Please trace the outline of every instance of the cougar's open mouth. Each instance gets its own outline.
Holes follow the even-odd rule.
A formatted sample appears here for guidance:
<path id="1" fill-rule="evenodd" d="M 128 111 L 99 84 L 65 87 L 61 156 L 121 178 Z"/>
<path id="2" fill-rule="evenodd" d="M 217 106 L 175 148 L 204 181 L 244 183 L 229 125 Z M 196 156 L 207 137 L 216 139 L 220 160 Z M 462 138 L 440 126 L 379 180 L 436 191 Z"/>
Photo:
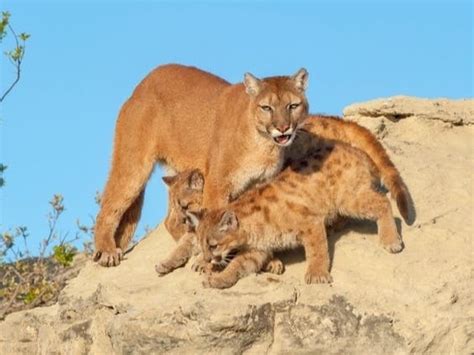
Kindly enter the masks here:
<path id="1" fill-rule="evenodd" d="M 271 134 L 273 140 L 276 145 L 283 147 L 289 146 L 293 141 L 295 136 L 295 130 L 291 129 L 283 133 L 280 132 L 275 130 Z"/>
<path id="2" fill-rule="evenodd" d="M 275 136 L 273 138 L 274 142 L 279 145 L 284 146 L 288 145 L 288 144 L 292 138 L 292 134 L 281 134 L 283 135 Z"/>

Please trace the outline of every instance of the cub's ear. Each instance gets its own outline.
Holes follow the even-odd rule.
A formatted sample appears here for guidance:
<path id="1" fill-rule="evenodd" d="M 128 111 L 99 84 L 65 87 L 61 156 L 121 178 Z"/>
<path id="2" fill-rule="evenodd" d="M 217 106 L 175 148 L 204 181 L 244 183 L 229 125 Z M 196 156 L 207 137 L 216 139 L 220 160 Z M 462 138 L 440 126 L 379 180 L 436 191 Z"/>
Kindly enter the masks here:
<path id="1" fill-rule="evenodd" d="M 239 225 L 237 216 L 236 215 L 233 211 L 228 210 L 223 213 L 223 214 L 219 223 L 219 230 L 224 232 L 228 231 L 232 231 L 237 229 Z"/>
<path id="2" fill-rule="evenodd" d="M 292 81 L 293 80 L 296 87 L 299 91 L 305 91 L 308 85 L 308 80 L 309 74 L 305 68 L 301 68 L 298 72 L 291 77 Z"/>
<path id="3" fill-rule="evenodd" d="M 163 176 L 162 179 L 167 186 L 171 186 L 175 183 L 177 179 L 177 175 L 173 175 L 175 176 Z"/>
<path id="4" fill-rule="evenodd" d="M 251 96 L 257 96 L 261 89 L 261 81 L 250 73 L 245 73 L 244 76 L 244 84 L 246 89 L 246 93 L 250 95 Z"/>
<path id="5" fill-rule="evenodd" d="M 186 211 L 185 213 L 187 217 L 186 220 L 186 224 L 190 226 L 190 227 L 197 228 L 199 224 L 205 213 L 205 210 L 203 210 L 199 212 L 194 212 Z"/>
<path id="6" fill-rule="evenodd" d="M 204 178 L 200 171 L 199 170 L 196 170 L 192 171 L 188 179 L 188 184 L 189 188 L 190 188 L 197 191 L 203 191 L 204 185 Z"/>

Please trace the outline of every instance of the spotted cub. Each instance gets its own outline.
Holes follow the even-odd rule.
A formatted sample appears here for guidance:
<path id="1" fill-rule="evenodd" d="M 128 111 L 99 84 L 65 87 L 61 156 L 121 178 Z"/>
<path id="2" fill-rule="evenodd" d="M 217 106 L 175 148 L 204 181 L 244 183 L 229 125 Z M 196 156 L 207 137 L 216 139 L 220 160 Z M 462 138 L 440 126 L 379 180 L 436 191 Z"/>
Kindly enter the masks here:
<path id="1" fill-rule="evenodd" d="M 245 275 L 259 271 L 272 257 L 274 251 L 294 248 L 300 245 L 304 246 L 307 264 L 305 279 L 306 283 L 327 283 L 333 281 L 329 271 L 329 259 L 325 223 L 339 215 L 377 221 L 380 244 L 388 251 L 394 253 L 402 251 L 403 245 L 395 224 L 390 202 L 380 188 L 380 176 L 376 167 L 366 154 L 345 144 L 332 141 L 322 141 L 305 154 L 306 159 L 291 162 L 272 182 L 250 190 L 224 208 L 197 213 L 187 212 L 191 223 L 195 227 L 205 260 L 214 264 L 229 263 L 223 271 L 206 275 L 205 286 L 216 288 L 229 288 Z M 235 254 L 234 258 L 228 262 L 229 254 Z"/>

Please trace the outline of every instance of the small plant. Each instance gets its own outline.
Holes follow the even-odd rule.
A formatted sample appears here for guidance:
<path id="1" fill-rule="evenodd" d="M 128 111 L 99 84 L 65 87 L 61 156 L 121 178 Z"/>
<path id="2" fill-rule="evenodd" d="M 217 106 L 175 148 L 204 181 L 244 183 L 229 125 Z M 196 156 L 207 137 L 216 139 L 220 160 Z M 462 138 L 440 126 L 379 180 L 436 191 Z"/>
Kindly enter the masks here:
<path id="1" fill-rule="evenodd" d="M 26 304 L 30 304 L 35 301 L 38 297 L 40 293 L 40 289 L 38 288 L 33 287 L 29 289 L 29 291 L 24 295 L 23 300 L 23 302 Z"/>
<path id="2" fill-rule="evenodd" d="M 69 267 L 72 263 L 73 259 L 77 252 L 75 248 L 67 244 L 63 245 L 58 245 L 53 247 L 53 256 L 54 260 L 64 267 Z"/>
<path id="3" fill-rule="evenodd" d="M 68 233 L 61 234 L 57 228 L 59 219 L 65 210 L 63 195 L 55 194 L 49 202 L 51 209 L 47 215 L 48 227 L 48 232 L 40 244 L 38 256 L 32 256 L 28 247 L 29 233 L 26 227 L 22 226 L 18 227 L 13 230 L 6 231 L 0 234 L 0 320 L 7 314 L 17 310 L 26 309 L 55 302 L 67 279 L 74 274 L 68 271 L 73 263 L 77 250 L 72 244 L 81 238 L 82 234 L 92 234 L 93 226 L 83 226 L 78 220 L 78 230 L 74 236 L 68 239 Z"/>
<path id="4" fill-rule="evenodd" d="M 22 258 L 29 257 L 29 253 L 27 245 L 27 239 L 29 234 L 26 226 L 20 226 L 16 227 L 14 231 L 7 231 L 0 234 L 0 265 L 5 262 L 5 258 L 7 258 L 7 254 L 11 254 L 15 260 Z M 17 241 L 22 239 L 24 247 L 19 246 Z"/>

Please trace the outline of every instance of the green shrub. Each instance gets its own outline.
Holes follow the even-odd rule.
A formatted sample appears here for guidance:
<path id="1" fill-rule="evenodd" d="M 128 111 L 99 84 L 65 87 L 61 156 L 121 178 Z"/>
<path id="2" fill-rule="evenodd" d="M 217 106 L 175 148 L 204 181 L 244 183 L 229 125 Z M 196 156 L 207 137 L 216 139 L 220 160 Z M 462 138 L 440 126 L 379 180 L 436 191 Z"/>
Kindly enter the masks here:
<path id="1" fill-rule="evenodd" d="M 64 267 L 67 267 L 71 265 L 73 260 L 76 253 L 77 252 L 75 248 L 70 245 L 66 244 L 62 244 L 53 247 L 53 256 L 54 260 Z"/>

